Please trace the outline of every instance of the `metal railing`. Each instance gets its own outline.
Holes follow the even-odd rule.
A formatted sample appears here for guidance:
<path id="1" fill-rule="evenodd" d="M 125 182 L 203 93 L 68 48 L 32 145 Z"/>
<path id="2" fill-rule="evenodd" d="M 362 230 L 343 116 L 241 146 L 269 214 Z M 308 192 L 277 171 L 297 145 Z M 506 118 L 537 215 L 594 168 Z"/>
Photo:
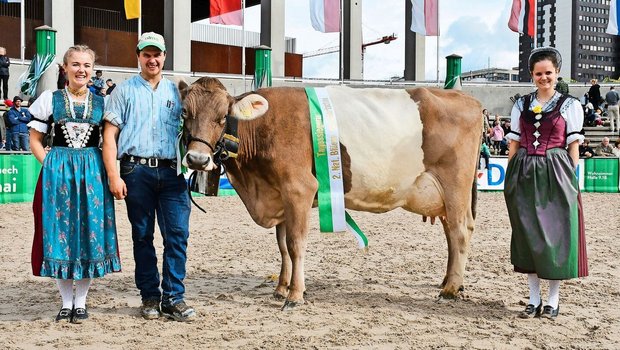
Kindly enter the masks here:
<path id="1" fill-rule="evenodd" d="M 123 12 L 82 6 L 78 8 L 78 16 L 75 18 L 77 26 L 84 27 L 89 27 L 110 30 L 128 32 L 138 32 L 138 20 L 127 20 L 125 17 Z"/>

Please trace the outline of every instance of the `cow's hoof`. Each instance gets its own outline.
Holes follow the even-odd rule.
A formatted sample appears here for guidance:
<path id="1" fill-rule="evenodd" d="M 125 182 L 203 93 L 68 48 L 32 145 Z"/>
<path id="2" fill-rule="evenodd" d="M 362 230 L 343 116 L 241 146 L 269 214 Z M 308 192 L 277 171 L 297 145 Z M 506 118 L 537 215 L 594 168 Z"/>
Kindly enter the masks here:
<path id="1" fill-rule="evenodd" d="M 283 311 L 287 311 L 292 310 L 304 304 L 304 302 L 302 301 L 296 301 L 286 300 L 283 305 L 281 309 Z"/>
<path id="2" fill-rule="evenodd" d="M 276 292 L 274 292 L 273 295 L 274 299 L 278 301 L 285 300 L 286 298 L 286 296 L 281 294 L 282 293 Z"/>

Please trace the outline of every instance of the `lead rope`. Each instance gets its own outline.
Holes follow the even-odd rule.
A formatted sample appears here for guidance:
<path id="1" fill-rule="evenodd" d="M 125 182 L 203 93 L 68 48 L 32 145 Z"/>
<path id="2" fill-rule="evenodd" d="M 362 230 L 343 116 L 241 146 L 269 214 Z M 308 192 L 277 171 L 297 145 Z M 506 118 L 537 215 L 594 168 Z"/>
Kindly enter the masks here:
<path id="1" fill-rule="evenodd" d="M 198 173 L 198 171 L 194 171 L 190 175 L 188 179 L 189 181 L 187 188 L 188 188 L 188 192 L 191 202 L 200 210 L 204 213 L 206 214 L 206 211 L 195 202 L 193 198 L 191 189 L 194 187 Z"/>

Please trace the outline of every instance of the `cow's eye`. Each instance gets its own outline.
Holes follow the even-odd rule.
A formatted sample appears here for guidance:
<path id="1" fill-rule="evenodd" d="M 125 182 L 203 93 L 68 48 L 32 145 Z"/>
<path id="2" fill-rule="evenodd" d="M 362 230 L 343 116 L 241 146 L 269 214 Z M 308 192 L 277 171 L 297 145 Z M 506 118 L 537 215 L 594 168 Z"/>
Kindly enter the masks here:
<path id="1" fill-rule="evenodd" d="M 187 117 L 187 110 L 184 108 L 182 109 L 181 118 L 186 119 Z"/>

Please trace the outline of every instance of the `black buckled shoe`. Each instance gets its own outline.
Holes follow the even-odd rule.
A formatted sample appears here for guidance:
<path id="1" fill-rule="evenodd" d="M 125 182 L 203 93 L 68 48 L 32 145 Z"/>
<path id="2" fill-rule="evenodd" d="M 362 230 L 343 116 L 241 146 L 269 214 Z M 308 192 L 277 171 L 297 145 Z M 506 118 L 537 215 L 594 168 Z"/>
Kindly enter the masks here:
<path id="1" fill-rule="evenodd" d="M 554 319 L 558 316 L 559 312 L 559 305 L 558 307 L 554 309 L 552 306 L 548 305 L 544 306 L 541 316 L 541 318 L 545 318 L 553 320 Z"/>
<path id="2" fill-rule="evenodd" d="M 70 322 L 72 317 L 72 309 L 66 308 L 61 308 L 55 319 L 55 322 L 59 322 L 64 321 Z"/>
<path id="3" fill-rule="evenodd" d="M 536 317 L 540 317 L 542 308 L 542 302 L 537 306 L 532 305 L 534 304 L 528 304 L 525 309 L 525 310 L 520 313 L 518 317 L 526 319 L 529 318 Z"/>
<path id="4" fill-rule="evenodd" d="M 85 321 L 89 317 L 86 308 L 77 308 L 73 310 L 73 311 L 71 319 L 71 323 L 78 324 L 80 324 Z"/>

